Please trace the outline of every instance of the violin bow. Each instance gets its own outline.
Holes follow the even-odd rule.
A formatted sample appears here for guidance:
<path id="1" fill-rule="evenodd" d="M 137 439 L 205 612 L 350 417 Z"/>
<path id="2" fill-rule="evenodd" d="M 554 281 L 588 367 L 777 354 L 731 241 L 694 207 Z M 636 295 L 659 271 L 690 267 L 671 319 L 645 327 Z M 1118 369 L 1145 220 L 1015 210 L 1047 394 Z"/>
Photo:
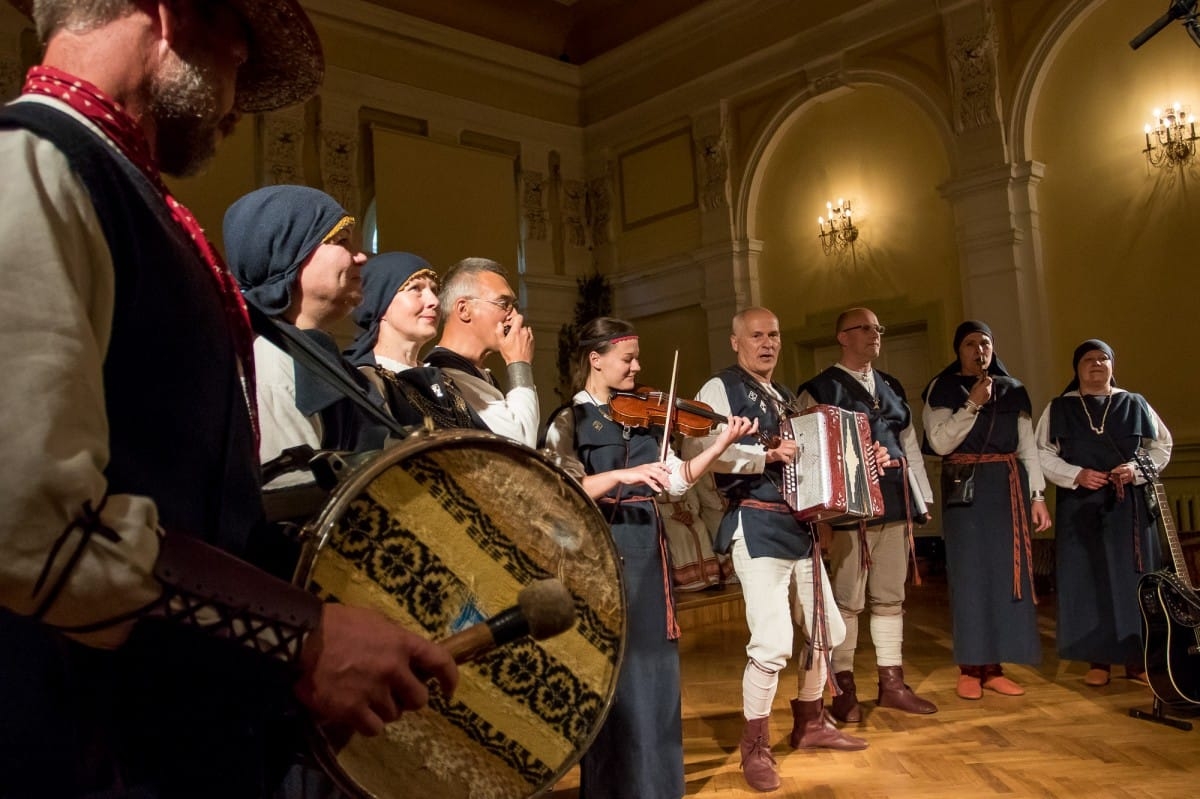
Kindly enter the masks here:
<path id="1" fill-rule="evenodd" d="M 660 453 L 660 462 L 666 463 L 670 442 L 673 422 L 676 415 L 675 407 L 676 386 L 679 352 L 677 348 L 675 352 L 667 403 L 667 414 L 664 426 L 664 433 Z"/>

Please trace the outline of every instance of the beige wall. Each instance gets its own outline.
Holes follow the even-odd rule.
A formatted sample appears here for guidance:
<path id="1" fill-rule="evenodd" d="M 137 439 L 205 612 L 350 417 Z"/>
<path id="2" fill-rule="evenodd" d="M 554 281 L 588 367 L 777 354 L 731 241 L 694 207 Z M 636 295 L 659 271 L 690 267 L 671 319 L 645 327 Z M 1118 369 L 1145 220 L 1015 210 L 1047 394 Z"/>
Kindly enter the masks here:
<path id="1" fill-rule="evenodd" d="M 935 129 L 923 112 L 893 89 L 864 85 L 827 102 L 813 102 L 801 109 L 779 135 L 770 158 L 763 166 L 751 236 L 763 241 L 758 273 L 765 304 L 775 311 L 792 341 L 828 337 L 833 320 L 843 308 L 870 305 L 887 325 L 933 320 L 932 337 L 947 340 L 962 311 L 952 213 L 936 189 L 949 175 L 949 162 Z M 837 202 L 840 197 L 851 201 L 860 234 L 852 249 L 826 256 L 817 235 L 817 216 L 827 216 L 826 201 Z M 791 384 L 811 376 L 808 363 L 783 363 L 780 370 Z"/>
<path id="2" fill-rule="evenodd" d="M 637 319 L 635 323 L 639 336 L 641 372 L 638 377 L 639 382 L 665 391 L 669 390 L 675 351 L 679 351 L 679 364 L 676 384 L 678 397 L 692 398 L 703 383 L 711 376 L 709 352 L 703 337 L 695 335 L 692 331 L 703 330 L 705 315 L 701 308 L 693 306 Z"/>
<path id="3" fill-rule="evenodd" d="M 587 181 L 590 212 L 608 214 L 582 241 L 524 241 L 531 319 L 537 327 L 539 370 L 551 369 L 554 336 L 574 304 L 575 278 L 599 265 L 617 279 L 617 312 L 640 326 L 646 378 L 659 381 L 678 339 L 693 340 L 683 372 L 695 385 L 723 355 L 729 313 L 755 296 L 779 313 L 790 346 L 779 376 L 790 385 L 806 377 L 838 309 L 869 304 L 887 325 L 928 331 L 930 372 L 942 365 L 951 331 L 991 279 L 1043 287 L 1051 322 L 1032 363 L 1067 381 L 1070 351 L 1083 337 L 1105 337 L 1118 351 L 1117 379 L 1148 396 L 1183 444 L 1200 449 L 1200 423 L 1187 404 L 1199 383 L 1180 356 L 1190 345 L 1200 278 L 1190 262 L 1200 165 L 1176 173 L 1148 169 L 1139 152 L 1151 108 L 1178 99 L 1200 111 L 1200 51 L 1175 24 L 1134 53 L 1126 43 L 1163 9 L 1119 0 L 1010 0 L 991 3 L 997 28 L 996 120 L 951 132 L 960 110 L 951 74 L 983 3 L 925 4 L 886 2 L 865 16 L 854 1 L 843 16 L 800 9 L 800 4 L 714 2 L 580 68 L 405 20 L 364 3 L 310 0 L 329 61 L 325 88 L 304 119 L 300 180 L 324 187 L 331 176 L 320 154 L 323 131 L 355 132 L 361 107 L 416 120 L 432 141 L 459 143 L 464 130 L 517 143 L 519 167 L 551 178 L 550 153 L 561 154 L 561 188 Z M 171 183 L 218 244 L 224 208 L 260 183 L 272 147 L 260 118 L 246 119 L 205 176 Z M 1026 220 L 1003 185 L 974 206 L 942 191 L 1024 168 L 1026 158 L 1045 169 Z M 840 196 L 852 200 L 861 234 L 852 254 L 825 256 L 816 237 L 815 217 Z M 991 274 L 986 257 L 969 258 L 982 230 L 988 257 L 1025 248 L 1015 277 Z M 21 68 L 12 11 L 0 5 L 0 31 L 7 41 L 4 69 Z M 678 134 L 659 160 L 640 151 L 668 134 Z M 546 193 L 547 219 L 565 218 Z M 1005 323 L 1023 331 L 1025 317 L 1015 310 Z M 531 213 L 518 193 L 518 227 Z M 678 157 L 689 135 L 692 164 Z M 361 181 L 366 159 L 358 152 L 354 168 Z M 556 399 L 547 385 L 541 399 L 550 408 Z M 719 147 L 714 160 L 702 142 Z"/>
<path id="4" fill-rule="evenodd" d="M 1053 338 L 1046 350 L 1065 383 L 1071 377 L 1070 356 L 1077 343 L 1094 336 L 1108 341 L 1116 352 L 1116 378 L 1125 387 L 1145 394 L 1178 438 L 1195 443 L 1200 437 L 1200 420 L 1192 403 L 1200 382 L 1187 356 L 1195 339 L 1200 280 L 1193 251 L 1200 212 L 1200 164 L 1181 171 L 1150 168 L 1139 151 L 1144 147 L 1143 125 L 1151 121 L 1151 109 L 1179 100 L 1200 112 L 1200 51 L 1175 24 L 1134 52 L 1125 43 L 1154 17 L 1144 4 L 1106 2 L 1089 15 L 1067 39 L 1050 66 L 1033 111 L 1032 157 L 1046 164 L 1046 175 L 1040 189 L 1041 220 Z"/>
<path id="5" fill-rule="evenodd" d="M 250 117 L 242 120 L 232 136 L 220 145 L 218 157 L 199 175 L 184 179 L 167 178 L 168 185 L 175 197 L 192 211 L 210 239 L 224 253 L 222 226 L 225 211 L 236 200 L 259 186 L 255 170 L 257 143 L 256 118 Z"/>

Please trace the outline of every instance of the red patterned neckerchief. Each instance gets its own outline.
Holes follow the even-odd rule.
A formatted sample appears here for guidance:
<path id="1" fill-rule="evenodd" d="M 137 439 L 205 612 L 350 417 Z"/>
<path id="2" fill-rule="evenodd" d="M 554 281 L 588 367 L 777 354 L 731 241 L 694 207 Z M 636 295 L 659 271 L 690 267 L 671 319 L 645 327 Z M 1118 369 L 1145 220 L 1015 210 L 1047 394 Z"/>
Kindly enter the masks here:
<path id="1" fill-rule="evenodd" d="M 94 123 L 143 174 L 160 193 L 174 220 L 188 236 L 216 283 L 233 337 L 239 364 L 239 376 L 256 440 L 260 438 L 257 408 L 253 353 L 253 334 L 244 298 L 224 261 L 212 246 L 193 214 L 173 197 L 162 179 L 145 134 L 140 126 L 117 101 L 95 85 L 52 67 L 34 66 L 28 71 L 23 89 L 23 94 L 46 95 L 62 101 Z"/>

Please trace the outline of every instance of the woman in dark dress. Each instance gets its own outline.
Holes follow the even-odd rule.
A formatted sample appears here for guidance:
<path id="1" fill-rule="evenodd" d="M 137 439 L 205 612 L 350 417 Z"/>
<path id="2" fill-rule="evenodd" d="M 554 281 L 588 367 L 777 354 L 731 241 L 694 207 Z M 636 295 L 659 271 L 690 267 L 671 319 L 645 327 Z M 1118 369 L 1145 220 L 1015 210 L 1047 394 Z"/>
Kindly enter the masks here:
<path id="1" fill-rule="evenodd" d="M 923 394 L 927 451 L 943 456 L 943 472 L 958 468 L 974 478 L 974 499 L 970 505 L 948 505 L 942 511 L 953 622 L 954 657 L 960 668 L 956 691 L 962 699 L 981 699 L 983 688 L 1008 696 L 1022 695 L 1025 691 L 1002 672 L 1001 662 L 1036 664 L 1041 658 L 1032 575 L 1031 529 L 1042 532 L 1050 526 L 1031 418 L 1031 403 L 1024 385 L 1010 376 L 993 353 L 991 329 L 980 321 L 966 321 L 957 328 L 953 343 L 958 358 L 933 379 Z"/>
<path id="2" fill-rule="evenodd" d="M 1113 378 L 1114 351 L 1104 341 L 1093 339 L 1081 343 L 1073 354 L 1074 377 L 1063 394 L 1050 402 L 1038 422 L 1037 435 L 1042 470 L 1056 488 L 1058 618 L 1057 643 L 1060 658 L 1091 663 L 1083 681 L 1094 688 L 1109 683 L 1111 664 L 1121 664 L 1129 678 L 1145 682 L 1137 586 L 1141 575 L 1162 568 L 1162 554 L 1154 518 L 1150 515 L 1143 492 L 1133 487 L 1146 482 L 1133 457 L 1143 447 L 1159 471 L 1167 465 L 1173 445 L 1169 430 L 1142 396 L 1117 387 Z"/>
<path id="3" fill-rule="evenodd" d="M 430 423 L 436 428 L 462 428 L 488 430 L 447 376 L 439 368 L 422 366 L 420 355 L 422 348 L 436 335 L 440 318 L 438 295 L 438 276 L 425 259 L 407 252 L 386 252 L 372 257 L 363 269 L 362 300 L 352 315 L 361 332 L 343 354 L 347 361 L 358 368 L 385 399 L 388 411 L 400 424 L 416 427 Z"/>
<path id="4" fill-rule="evenodd" d="M 655 495 L 663 491 L 681 496 L 728 446 L 758 429 L 756 424 L 742 417 L 731 417 L 712 446 L 685 463 L 669 450 L 665 461 L 660 460 L 662 428 L 628 427 L 613 421 L 608 407 L 612 391 L 633 391 L 640 368 L 638 339 L 631 324 L 604 316 L 586 324 L 574 354 L 572 384 L 578 391 L 569 405 L 552 416 L 545 437 L 546 446 L 557 453 L 565 468 L 577 477 L 608 519 L 620 558 L 629 612 L 624 657 L 613 705 L 605 722 L 581 763 L 581 799 L 677 799 L 685 793 L 683 763 L 678 648 L 666 539 Z"/>

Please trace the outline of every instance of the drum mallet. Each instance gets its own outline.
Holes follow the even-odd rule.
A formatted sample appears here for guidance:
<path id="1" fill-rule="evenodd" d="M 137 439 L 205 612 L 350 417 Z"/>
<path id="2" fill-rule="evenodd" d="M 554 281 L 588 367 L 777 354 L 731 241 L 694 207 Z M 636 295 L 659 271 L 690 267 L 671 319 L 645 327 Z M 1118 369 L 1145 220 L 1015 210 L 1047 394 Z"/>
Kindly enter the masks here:
<path id="1" fill-rule="evenodd" d="M 519 592 L 517 598 L 518 604 L 446 638 L 440 642 L 451 651 L 457 664 L 468 662 L 496 647 L 503 646 L 527 635 L 536 640 L 542 640 L 559 634 L 571 628 L 575 621 L 574 601 L 566 588 L 556 579 L 543 579 L 528 585 Z"/>

